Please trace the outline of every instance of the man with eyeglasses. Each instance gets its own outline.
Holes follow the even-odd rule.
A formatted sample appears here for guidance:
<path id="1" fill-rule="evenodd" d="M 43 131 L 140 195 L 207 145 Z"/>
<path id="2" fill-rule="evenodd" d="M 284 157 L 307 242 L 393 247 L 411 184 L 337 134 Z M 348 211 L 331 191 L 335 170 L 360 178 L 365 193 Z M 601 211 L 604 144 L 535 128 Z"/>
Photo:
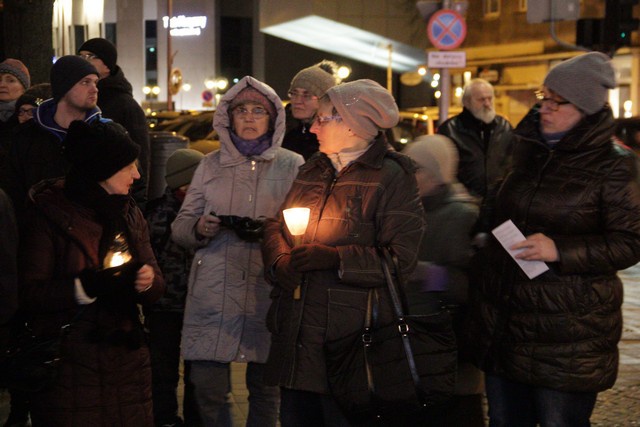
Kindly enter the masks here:
<path id="1" fill-rule="evenodd" d="M 100 92 L 98 103 L 104 117 L 111 119 L 125 127 L 134 142 L 140 146 L 141 150 L 139 160 L 141 179 L 136 181 L 132 190 L 132 195 L 143 211 L 147 200 L 149 165 L 149 156 L 150 144 L 145 113 L 132 94 L 132 86 L 126 78 L 122 70 L 117 64 L 117 50 L 115 45 L 105 38 L 93 38 L 83 43 L 78 50 L 78 55 L 86 59 L 95 66 L 99 73 L 98 88 Z"/>
<path id="2" fill-rule="evenodd" d="M 616 381 L 619 357 L 617 345 L 621 335 L 623 288 L 617 272 L 640 262 L 640 192 L 635 155 L 612 141 L 615 125 L 611 108 L 607 102 L 609 89 L 616 87 L 615 74 L 610 58 L 600 52 L 590 52 L 562 62 L 548 72 L 537 103 L 513 131 L 517 137 L 512 168 L 494 197 L 488 198 L 484 221 L 490 230 L 509 220 L 526 236 L 505 249 L 493 238 L 480 253 L 476 272 L 476 315 L 469 335 L 476 344 L 472 350 L 485 374 L 491 426 L 588 426 L 598 393 L 612 387 Z M 544 262 L 549 270 L 529 279 L 511 256 L 519 260 Z"/>
<path id="3" fill-rule="evenodd" d="M 449 137 L 455 144 L 459 154 L 459 166 L 457 178 L 473 196 L 480 200 L 486 195 L 488 190 L 497 180 L 501 178 L 509 166 L 513 144 L 512 126 L 506 119 L 496 114 L 494 104 L 494 90 L 492 85 L 484 79 L 472 79 L 465 87 L 462 98 L 463 110 L 460 114 L 449 119 L 439 126 L 437 133 Z"/>
<path id="4" fill-rule="evenodd" d="M 310 132 L 318 107 L 318 100 L 330 88 L 339 83 L 337 75 L 337 65 L 334 61 L 324 60 L 319 63 L 304 69 L 297 73 L 292 80 L 288 94 L 290 101 L 286 108 L 287 118 L 287 128 L 282 147 L 301 154 L 306 160 L 318 151 L 319 145 L 316 135 Z"/>

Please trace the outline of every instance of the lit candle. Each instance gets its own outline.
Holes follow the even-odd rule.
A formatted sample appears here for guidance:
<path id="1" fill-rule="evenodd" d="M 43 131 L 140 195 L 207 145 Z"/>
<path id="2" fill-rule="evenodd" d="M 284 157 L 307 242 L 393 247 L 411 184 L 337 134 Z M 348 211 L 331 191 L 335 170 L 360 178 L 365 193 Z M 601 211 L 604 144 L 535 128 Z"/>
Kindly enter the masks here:
<path id="1" fill-rule="evenodd" d="M 302 237 L 306 231 L 309 222 L 310 210 L 309 208 L 291 208 L 283 210 L 284 219 L 288 229 L 294 240 L 294 246 L 299 245 L 302 241 Z M 294 289 L 294 299 L 300 299 L 300 284 Z"/>
<path id="2" fill-rule="evenodd" d="M 310 208 L 291 208 L 283 210 L 283 214 L 285 222 L 290 233 L 294 238 L 294 244 L 297 245 L 301 243 L 302 237 L 306 231 L 308 224 L 310 213 Z"/>
<path id="3" fill-rule="evenodd" d="M 104 259 L 103 264 L 104 268 L 117 267 L 122 265 L 128 262 L 132 259 L 132 256 L 128 249 L 128 245 L 123 234 L 119 232 L 115 237 L 111 247 Z"/>

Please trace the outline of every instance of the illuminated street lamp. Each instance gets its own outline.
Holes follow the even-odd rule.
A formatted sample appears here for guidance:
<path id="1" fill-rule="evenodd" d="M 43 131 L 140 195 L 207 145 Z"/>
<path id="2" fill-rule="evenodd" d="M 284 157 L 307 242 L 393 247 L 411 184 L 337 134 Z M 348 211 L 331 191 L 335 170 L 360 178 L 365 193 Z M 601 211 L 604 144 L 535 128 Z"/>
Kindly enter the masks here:
<path id="1" fill-rule="evenodd" d="M 351 73 L 351 69 L 349 66 L 343 65 L 338 68 L 337 73 L 338 77 L 342 80 L 348 78 Z"/>

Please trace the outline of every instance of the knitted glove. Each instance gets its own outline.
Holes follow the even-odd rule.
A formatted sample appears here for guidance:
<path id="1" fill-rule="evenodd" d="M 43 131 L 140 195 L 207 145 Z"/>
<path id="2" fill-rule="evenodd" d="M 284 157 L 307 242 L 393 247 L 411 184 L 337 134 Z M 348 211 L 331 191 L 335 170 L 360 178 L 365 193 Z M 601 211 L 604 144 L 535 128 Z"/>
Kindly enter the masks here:
<path id="1" fill-rule="evenodd" d="M 124 291 L 128 288 L 133 289 L 137 273 L 142 264 L 135 262 L 129 262 L 120 266 L 103 269 L 85 269 L 80 272 L 79 276 L 83 289 L 88 296 L 97 298 Z"/>
<path id="2" fill-rule="evenodd" d="M 302 276 L 291 267 L 291 255 L 286 254 L 279 258 L 275 266 L 275 277 L 278 285 L 284 289 L 289 290 L 293 290 L 302 283 Z"/>
<path id="3" fill-rule="evenodd" d="M 291 252 L 291 266 L 296 270 L 302 272 L 318 270 L 338 269 L 340 261 L 338 250 L 334 247 L 321 244 L 303 244 L 293 248 Z"/>

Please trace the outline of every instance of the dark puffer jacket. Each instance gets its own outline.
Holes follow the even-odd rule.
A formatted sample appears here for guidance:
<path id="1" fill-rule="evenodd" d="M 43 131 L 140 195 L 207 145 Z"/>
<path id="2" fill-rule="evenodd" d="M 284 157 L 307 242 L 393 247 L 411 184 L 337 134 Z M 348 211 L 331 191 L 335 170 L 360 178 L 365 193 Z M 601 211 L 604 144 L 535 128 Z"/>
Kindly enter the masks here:
<path id="1" fill-rule="evenodd" d="M 514 168 L 501 186 L 494 203 L 493 227 L 509 219 L 527 236 L 536 233 L 543 233 L 554 241 L 559 254 L 559 262 L 547 263 L 550 270 L 530 281 L 497 242 L 492 240 L 479 260 L 480 276 L 474 339 L 480 364 L 487 372 L 527 384 L 571 392 L 598 392 L 611 387 L 616 380 L 618 361 L 617 345 L 621 334 L 622 283 L 615 273 L 640 261 L 640 187 L 633 155 L 611 143 L 614 122 L 609 107 L 583 120 L 565 135 L 553 149 L 541 142 L 538 111 L 532 110 L 516 129 L 519 139 L 514 157 Z"/>
<path id="2" fill-rule="evenodd" d="M 281 217 L 281 210 L 292 207 L 307 207 L 311 209 L 309 224 L 302 240 L 306 243 L 316 242 L 337 247 L 341 259 L 342 277 L 338 277 L 338 270 L 319 270 L 306 273 L 306 285 L 302 286 L 301 300 L 293 300 L 293 291 L 284 290 L 276 284 L 272 292 L 272 303 L 267 318 L 267 325 L 272 335 L 271 351 L 268 359 L 269 382 L 289 388 L 320 393 L 329 393 L 323 346 L 325 341 L 344 337 L 363 328 L 368 288 L 386 286 L 375 245 L 391 246 L 398 256 L 403 272 L 407 274 L 416 266 L 418 249 L 425 226 L 425 218 L 416 187 L 413 164 L 407 157 L 388 150 L 382 136 L 358 159 L 336 175 L 330 160 L 325 154 L 317 153 L 303 165 L 279 212 L 278 220 L 269 221 L 266 226 L 263 247 L 265 266 L 271 266 L 278 257 L 289 252 L 292 244 Z M 380 323 L 390 320 L 390 304 L 381 289 Z"/>
<path id="3" fill-rule="evenodd" d="M 98 106 L 102 111 L 102 115 L 125 127 L 133 141 L 140 146 L 140 154 L 138 160 L 140 167 L 141 179 L 137 180 L 132 189 L 132 194 L 140 208 L 144 210 L 147 199 L 147 191 L 150 162 L 150 144 L 145 113 L 132 94 L 132 87 L 120 67 L 116 66 L 111 75 L 105 78 L 100 79 L 97 86 L 99 90 L 98 101 Z"/>
<path id="4" fill-rule="evenodd" d="M 104 306 L 100 299 L 86 306 L 62 343 L 60 375 L 52 389 L 31 395 L 33 425 L 52 426 L 153 426 L 151 394 L 151 372 L 148 348 L 141 341 L 142 334 L 136 304 L 150 304 L 159 298 L 164 290 L 163 280 L 150 246 L 147 227 L 141 212 L 131 199 L 125 214 L 131 252 L 137 261 L 151 265 L 155 271 L 155 278 L 151 288 L 122 303 L 120 299 L 117 309 Z M 75 279 L 84 268 L 101 268 L 98 252 L 102 226 L 97 222 L 93 211 L 67 199 L 63 192 L 63 182 L 44 181 L 31 189 L 31 201 L 26 210 L 29 227 L 25 228 L 21 243 L 20 264 L 21 303 L 31 321 L 35 336 L 56 336 L 61 326 L 72 320 L 80 308 L 75 299 Z"/>
<path id="5" fill-rule="evenodd" d="M 510 165 L 514 139 L 510 123 L 502 117 L 498 116 L 489 124 L 485 124 L 473 116 L 471 112 L 465 108 L 460 114 L 445 121 L 438 129 L 438 133 L 449 137 L 455 144 L 459 154 L 458 180 L 466 187 L 471 194 L 477 197 L 484 197 L 489 189 L 502 177 Z M 490 136 L 487 144 L 485 134 L 490 131 Z"/>

